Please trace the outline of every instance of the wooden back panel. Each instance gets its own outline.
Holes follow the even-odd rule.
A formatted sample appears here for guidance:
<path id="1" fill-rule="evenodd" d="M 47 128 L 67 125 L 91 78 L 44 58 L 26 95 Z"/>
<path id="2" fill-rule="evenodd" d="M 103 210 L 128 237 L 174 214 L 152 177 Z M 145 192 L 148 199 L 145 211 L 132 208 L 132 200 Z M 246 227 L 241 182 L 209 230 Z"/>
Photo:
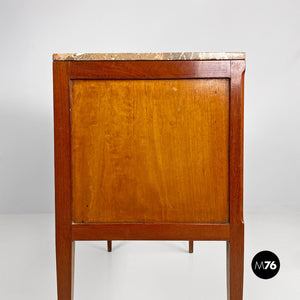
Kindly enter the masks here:
<path id="1" fill-rule="evenodd" d="M 229 223 L 229 108 L 230 80 L 223 78 L 218 79 L 124 80 L 73 80 L 71 91 L 71 135 L 73 222 L 80 223 L 137 223 L 141 222 L 166 223 Z"/>
<path id="2" fill-rule="evenodd" d="M 54 101 L 55 181 L 55 202 L 58 299 L 71 299 L 74 262 L 74 241 L 87 240 L 218 240 L 227 241 L 228 298 L 242 299 L 244 238 L 243 207 L 243 120 L 245 56 L 233 54 L 198 54 L 196 60 L 194 53 L 188 54 L 162 55 L 160 61 L 156 59 L 158 55 L 149 54 L 154 60 L 143 60 L 144 55 L 135 55 L 133 60 L 115 60 L 116 54 L 62 55 L 55 55 L 53 67 Z"/>

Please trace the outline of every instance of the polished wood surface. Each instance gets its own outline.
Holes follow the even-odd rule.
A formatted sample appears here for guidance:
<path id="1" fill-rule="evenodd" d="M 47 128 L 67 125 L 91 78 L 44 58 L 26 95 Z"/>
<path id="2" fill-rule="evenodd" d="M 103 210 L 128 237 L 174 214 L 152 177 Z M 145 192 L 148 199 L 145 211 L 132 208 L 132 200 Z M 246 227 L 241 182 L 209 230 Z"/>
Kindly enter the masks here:
<path id="1" fill-rule="evenodd" d="M 76 241 L 83 240 L 215 240 L 226 241 L 230 240 L 230 224 L 219 224 L 175 223 L 164 224 L 144 223 L 91 223 L 93 224 L 85 223 L 74 223 L 72 226 L 72 240 Z"/>
<path id="2" fill-rule="evenodd" d="M 207 79 L 203 80 L 79 80 L 73 81 L 71 106 L 72 134 L 73 198 L 73 221 L 77 223 L 116 222 L 180 222 L 225 223 L 229 221 L 228 179 L 229 111 L 229 81 L 225 79 Z"/>
<path id="3" fill-rule="evenodd" d="M 228 299 L 233 300 L 243 300 L 243 286 L 244 264 L 244 231 L 243 208 L 243 150 L 244 114 L 244 85 L 245 61 L 231 61 L 231 68 L 230 105 L 230 172 L 230 193 L 230 239 L 227 243 L 227 283 Z"/>
<path id="4" fill-rule="evenodd" d="M 69 63 L 70 69 L 70 73 L 69 75 L 71 79 L 102 79 L 100 80 L 109 79 L 182 79 L 201 78 L 205 79 L 210 78 L 230 78 L 231 71 L 230 68 L 230 61 L 133 61 L 76 61 L 70 62 L 66 61 L 63 63 Z"/>
<path id="5" fill-rule="evenodd" d="M 54 95 L 55 178 L 56 246 L 57 280 L 58 300 L 72 300 L 75 240 L 108 240 L 108 251 L 112 240 L 188 240 L 191 252 L 193 240 L 227 240 L 227 270 L 228 300 L 243 300 L 244 239 L 243 200 L 243 88 L 245 60 L 234 61 L 130 61 L 93 61 L 89 62 L 55 61 L 53 65 Z M 150 209 L 155 222 L 137 222 L 137 217 L 143 216 L 140 209 L 135 215 L 132 208 L 128 208 L 134 218 L 131 222 L 114 222 L 112 210 L 107 213 L 111 222 L 83 223 L 82 217 L 76 224 L 73 213 L 74 199 L 74 177 L 76 173 L 74 162 L 80 167 L 80 160 L 75 160 L 74 147 L 78 140 L 82 140 L 83 150 L 89 148 L 88 144 L 98 140 L 96 133 L 99 129 L 103 138 L 107 132 L 115 134 L 116 139 L 106 139 L 102 147 L 107 151 L 99 163 L 112 167 L 105 156 L 110 155 L 116 169 L 121 165 L 115 157 L 114 147 L 125 145 L 127 133 L 134 132 L 136 137 L 143 137 L 149 143 L 142 143 L 142 148 L 138 143 L 128 144 L 135 147 L 129 148 L 136 156 L 145 168 L 137 167 L 140 172 L 135 172 L 134 176 L 141 175 L 142 171 L 151 174 L 139 182 L 155 183 L 159 195 L 174 195 L 172 188 L 179 189 L 179 199 L 183 200 L 182 184 L 185 184 L 187 195 L 204 195 L 210 188 L 201 189 L 201 185 L 188 190 L 191 178 L 195 180 L 193 185 L 198 183 L 198 174 L 210 178 L 223 162 L 222 168 L 227 168 L 227 177 L 214 179 L 222 183 L 227 182 L 227 188 L 219 188 L 219 192 L 213 191 L 208 204 L 204 204 L 199 216 L 188 217 L 187 213 L 191 208 L 177 201 L 176 205 L 182 205 L 184 212 L 176 214 L 181 220 L 168 221 L 169 214 L 162 213 L 171 202 L 163 200 L 160 204 L 155 197 L 152 203 L 160 205 L 158 211 L 150 206 L 139 207 Z M 147 119 L 147 129 L 134 127 L 128 110 L 133 109 L 128 98 L 135 99 L 133 89 L 126 87 L 129 97 L 113 97 L 119 93 L 110 89 L 111 100 L 115 106 L 115 115 L 107 115 L 113 126 L 99 126 L 98 121 L 93 125 L 86 115 L 88 124 L 92 130 L 81 128 L 81 133 L 89 139 L 78 136 L 73 141 L 73 101 L 82 97 L 78 95 L 74 98 L 74 89 L 83 79 L 86 83 L 102 81 L 114 85 L 116 81 L 142 81 L 136 86 L 140 87 L 144 81 L 160 81 L 166 83 L 171 79 L 175 81 L 195 82 L 209 94 L 195 93 L 194 87 L 187 88 L 188 84 L 178 84 L 183 99 L 188 99 L 189 105 L 179 107 L 187 121 L 180 123 L 178 109 L 179 97 L 165 102 L 170 113 L 164 111 L 163 105 L 166 92 L 152 92 L 152 101 L 143 106 L 147 111 L 144 116 L 154 116 Z M 214 156 L 214 145 L 226 141 L 209 141 L 204 151 L 198 143 L 207 142 L 207 132 L 213 137 L 217 127 L 227 136 L 227 161 L 222 151 L 212 160 L 208 159 L 206 166 L 213 166 L 213 171 L 205 172 L 194 167 L 191 160 L 199 167 L 199 160 L 204 159 L 205 153 Z M 125 168 L 123 172 L 113 171 L 121 179 L 114 181 L 117 191 L 112 190 L 111 195 L 126 191 L 127 195 L 135 195 L 132 191 L 124 189 L 122 183 L 129 183 L 130 188 L 136 187 L 131 182 L 131 177 L 125 179 L 122 175 L 130 175 Z M 96 103 L 89 103 L 88 97 L 84 100 L 95 109 L 103 99 L 107 102 L 91 114 L 91 119 L 106 115 L 100 110 L 105 107 L 109 113 L 109 99 L 92 95 Z M 169 147 L 170 144 L 180 155 L 182 164 L 172 152 L 177 169 L 172 166 L 167 167 L 166 163 L 171 161 L 166 152 L 159 148 L 159 144 Z M 222 190 L 227 192 L 227 215 L 224 214 L 224 207 L 214 204 L 212 199 L 225 203 L 217 197 Z M 155 147 L 156 158 L 147 155 L 144 161 L 136 154 L 151 149 L 149 139 Z M 120 151 L 122 167 L 132 167 L 127 149 L 124 156 Z M 89 212 L 82 194 L 79 203 L 86 206 L 78 209 L 84 218 L 89 217 Z M 227 116 L 222 111 L 215 124 L 213 116 L 209 122 L 209 116 L 218 113 L 219 105 L 227 112 Z M 190 179 L 182 178 L 184 165 L 191 167 Z M 185 141 L 186 145 L 177 146 L 173 138 Z M 102 179 L 101 183 L 111 184 L 116 177 L 110 176 L 111 182 Z M 227 134 L 221 123 L 226 120 L 227 124 Z M 196 198 L 186 197 L 193 206 Z M 198 151 L 197 155 L 188 151 L 183 156 L 183 150 Z M 87 176 L 91 177 L 86 166 L 82 166 Z M 204 81 L 211 83 L 215 81 L 216 85 L 202 85 Z M 211 217 L 207 223 L 188 220 L 204 220 Z M 158 172 L 158 179 L 151 173 L 151 169 Z M 97 189 L 101 196 L 101 188 L 94 186 L 93 194 Z M 117 130 L 117 121 L 125 123 Z M 170 183 L 170 179 L 175 178 L 176 185 Z M 97 166 L 91 165 L 91 170 L 97 170 Z M 219 88 L 217 94 L 213 93 L 215 87 Z M 118 106 L 117 98 L 121 100 L 122 105 Z M 220 101 L 218 106 L 210 102 Z M 166 119 L 158 116 L 166 113 Z M 205 126 L 210 127 L 207 131 L 202 131 Z M 106 120 L 101 120 L 99 124 L 104 125 Z M 77 110 L 86 110 L 78 105 Z M 85 155 L 86 163 L 91 158 Z M 89 186 L 87 182 L 82 182 L 83 186 Z M 101 133 L 100 127 L 107 130 Z M 92 178 L 91 186 L 96 185 Z M 158 104 L 154 99 L 161 99 Z M 180 128 L 179 122 L 186 131 Z M 193 126 L 198 126 L 198 132 Z M 124 199 L 118 199 L 121 204 Z M 193 119 L 200 118 L 201 122 Z M 174 134 L 171 127 L 176 129 Z M 163 140 L 161 134 L 166 135 Z M 134 201 L 130 203 L 141 204 Z M 107 203 L 110 208 L 112 203 Z M 99 172 L 95 177 L 99 178 Z"/>
<path id="6" fill-rule="evenodd" d="M 69 65 L 65 63 L 53 64 L 54 105 L 54 135 L 55 157 L 55 213 L 56 235 L 56 252 L 57 278 L 58 300 L 68 299 L 69 300 L 73 298 L 74 259 L 75 243 L 72 239 L 72 198 L 71 175 L 71 139 L 69 117 Z"/>

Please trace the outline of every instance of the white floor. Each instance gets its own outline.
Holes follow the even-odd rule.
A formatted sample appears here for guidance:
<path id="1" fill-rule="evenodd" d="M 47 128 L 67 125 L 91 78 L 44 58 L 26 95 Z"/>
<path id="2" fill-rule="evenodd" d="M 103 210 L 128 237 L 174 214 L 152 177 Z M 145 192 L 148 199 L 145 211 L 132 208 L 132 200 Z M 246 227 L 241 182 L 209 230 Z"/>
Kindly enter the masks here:
<path id="1" fill-rule="evenodd" d="M 113 241 L 113 253 L 106 252 L 106 242 L 76 242 L 75 300 L 118 300 L 123 299 L 142 300 L 190 300 L 194 299 L 213 300 L 226 300 L 225 257 L 225 242 L 195 242 L 194 254 L 188 254 L 188 242 L 171 242 Z M 246 213 L 245 221 L 246 231 L 244 300 L 296 300 L 300 298 L 300 212 L 283 212 L 262 214 Z M 57 300 L 56 291 L 54 231 L 54 215 L 42 214 L 38 215 L 0 215 L 0 300 Z M 281 263 L 281 269 L 277 276 L 270 280 L 261 280 L 252 273 L 251 266 L 251 261 L 254 255 L 261 250 L 271 250 L 279 256 Z"/>

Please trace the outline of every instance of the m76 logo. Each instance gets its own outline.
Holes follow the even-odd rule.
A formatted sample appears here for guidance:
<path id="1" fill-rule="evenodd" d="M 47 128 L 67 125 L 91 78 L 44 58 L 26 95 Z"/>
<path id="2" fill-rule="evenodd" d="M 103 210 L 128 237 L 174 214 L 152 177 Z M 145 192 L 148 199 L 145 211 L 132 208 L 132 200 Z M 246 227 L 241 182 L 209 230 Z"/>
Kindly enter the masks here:
<path id="1" fill-rule="evenodd" d="M 251 266 L 253 271 L 256 276 L 262 279 L 269 279 L 274 277 L 279 271 L 280 267 L 280 263 L 279 259 L 276 254 L 270 251 L 261 251 L 254 256 Z"/>
<path id="2" fill-rule="evenodd" d="M 277 265 L 275 261 L 262 261 L 260 262 L 256 261 L 255 264 L 254 269 L 258 269 L 261 270 L 259 269 L 267 270 L 269 267 L 271 270 L 275 270 L 277 267 Z"/>

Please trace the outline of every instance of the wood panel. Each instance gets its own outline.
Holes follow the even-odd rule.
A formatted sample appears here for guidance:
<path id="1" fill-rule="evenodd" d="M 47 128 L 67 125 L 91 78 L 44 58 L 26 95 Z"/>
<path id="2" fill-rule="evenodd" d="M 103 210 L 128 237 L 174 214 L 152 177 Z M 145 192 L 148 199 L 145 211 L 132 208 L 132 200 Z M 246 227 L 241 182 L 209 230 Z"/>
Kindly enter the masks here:
<path id="1" fill-rule="evenodd" d="M 225 223 L 229 221 L 228 155 L 229 151 L 229 79 L 193 79 L 191 80 L 74 80 L 72 87 L 71 109 L 72 151 L 73 221 L 77 223 L 113 222 L 144 222 L 167 223 L 178 222 Z"/>
<path id="2" fill-rule="evenodd" d="M 129 223 L 125 224 L 115 223 L 106 224 L 101 223 L 85 224 L 76 224 L 78 223 L 72 225 L 72 239 L 75 240 L 190 240 L 188 239 L 197 240 L 224 240 L 228 241 L 230 238 L 230 224 L 200 224 L 186 223 L 158 224 L 148 223 L 144 224 L 138 223 Z"/>
<path id="3" fill-rule="evenodd" d="M 200 78 L 230 78 L 230 61 L 70 61 L 70 78 L 73 79 L 177 79 Z"/>

